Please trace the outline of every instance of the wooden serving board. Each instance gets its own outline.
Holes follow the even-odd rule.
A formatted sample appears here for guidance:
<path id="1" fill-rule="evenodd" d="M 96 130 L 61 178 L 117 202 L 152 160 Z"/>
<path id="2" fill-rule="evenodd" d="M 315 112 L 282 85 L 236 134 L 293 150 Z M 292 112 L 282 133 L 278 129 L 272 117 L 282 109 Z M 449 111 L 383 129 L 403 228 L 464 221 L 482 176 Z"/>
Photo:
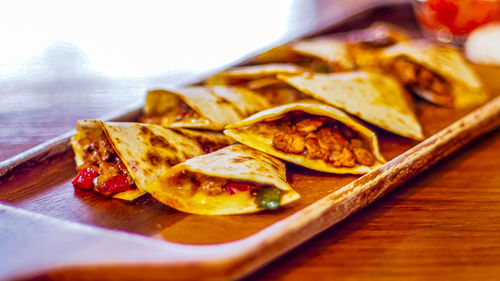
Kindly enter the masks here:
<path id="1" fill-rule="evenodd" d="M 333 175 L 311 171 L 288 164 L 288 178 L 294 189 L 301 194 L 301 199 L 277 211 L 246 215 L 218 216 L 201 216 L 181 213 L 159 203 L 149 196 L 132 203 L 104 198 L 91 192 L 75 190 L 69 181 L 75 176 L 75 166 L 68 140 L 71 132 L 1 164 L 0 175 L 0 279 L 43 277 L 73 280 L 185 280 L 198 279 L 229 280 L 244 276 L 369 204 L 479 136 L 500 124 L 500 85 L 495 79 L 500 73 L 498 68 L 476 67 L 493 96 L 488 103 L 480 107 L 466 110 L 456 110 L 434 106 L 421 101 L 416 102 L 417 115 L 428 138 L 420 143 L 374 128 L 379 138 L 382 154 L 390 162 L 365 176 Z M 136 121 L 140 114 L 140 110 L 133 110 L 119 118 L 120 121 Z"/>

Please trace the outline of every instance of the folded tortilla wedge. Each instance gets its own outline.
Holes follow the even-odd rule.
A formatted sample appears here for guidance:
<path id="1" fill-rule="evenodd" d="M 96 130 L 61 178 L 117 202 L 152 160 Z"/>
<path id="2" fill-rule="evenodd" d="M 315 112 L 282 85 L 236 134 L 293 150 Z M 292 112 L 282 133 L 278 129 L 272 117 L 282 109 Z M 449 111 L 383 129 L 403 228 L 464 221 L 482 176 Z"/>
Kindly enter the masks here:
<path id="1" fill-rule="evenodd" d="M 220 215 L 249 213 L 267 209 L 273 209 L 296 200 L 300 197 L 289 185 L 286 181 L 286 169 L 284 163 L 274 157 L 240 144 L 235 144 L 224 148 L 210 154 L 195 157 L 173 167 L 161 175 L 153 182 L 146 186 L 146 190 L 155 198 L 166 205 L 181 211 L 195 214 L 208 215 Z"/>
<path id="2" fill-rule="evenodd" d="M 289 45 L 291 49 L 301 55 L 313 58 L 320 61 L 313 61 L 311 65 L 314 72 L 333 72 L 350 70 L 354 69 L 354 62 L 352 57 L 350 56 L 348 46 L 346 42 L 339 39 L 328 37 L 322 37 L 318 38 L 310 39 L 290 43 Z"/>
<path id="3" fill-rule="evenodd" d="M 471 67 L 465 60 L 458 50 L 450 47 L 434 44 L 421 40 L 414 40 L 400 43 L 388 48 L 383 51 L 382 56 L 384 60 L 385 68 L 395 75 L 407 86 L 412 89 L 414 93 L 431 102 L 439 105 L 452 106 L 458 108 L 463 108 L 480 104 L 486 101 L 488 96 L 484 89 L 480 80 Z"/>
<path id="4" fill-rule="evenodd" d="M 274 106 L 292 102 L 304 97 L 301 93 L 275 77 L 278 75 L 283 74 L 291 75 L 303 73 L 306 70 L 293 64 L 283 63 L 278 63 L 276 64 L 267 64 L 255 65 L 236 67 L 213 76 L 206 80 L 206 84 L 211 86 L 222 85 L 235 85 L 247 88 L 258 94 L 267 101 L 270 105 Z"/>
<path id="5" fill-rule="evenodd" d="M 253 63 L 276 65 L 288 63 L 298 65 L 309 71 L 316 72 L 330 72 L 350 70 L 354 68 L 353 60 L 349 55 L 347 46 L 345 42 L 339 39 L 330 37 L 321 37 L 317 38 L 300 40 L 276 47 L 265 52 L 252 59 Z"/>
<path id="6" fill-rule="evenodd" d="M 405 31 L 391 24 L 383 22 L 376 22 L 364 29 L 351 31 L 346 34 L 347 47 L 349 55 L 352 58 L 357 69 L 366 70 L 376 70 L 380 71 L 380 54 L 383 50 L 385 48 L 398 43 L 399 42 L 410 40 L 409 35 L 405 33 Z"/>
<path id="7" fill-rule="evenodd" d="M 375 72 L 359 71 L 354 72 L 325 74 L 314 74 L 295 76 L 278 76 L 278 78 L 288 83 L 304 93 L 324 102 L 346 111 L 366 121 L 396 134 L 418 140 L 423 139 L 422 129 L 413 110 L 411 97 L 399 83 L 396 79 L 390 76 Z"/>
<path id="8" fill-rule="evenodd" d="M 176 131 L 156 125 L 135 123 L 118 122 L 105 122 L 94 120 L 85 120 L 77 122 L 77 133 L 71 138 L 71 143 L 75 156 L 76 163 L 79 167 L 79 172 L 90 167 L 94 172 L 90 179 L 81 178 L 75 185 L 88 189 L 92 188 L 101 194 L 127 200 L 132 200 L 144 194 L 143 187 L 149 183 L 169 168 L 192 157 L 204 154 L 234 143 L 234 141 L 220 133 L 210 132 L 192 132 L 188 130 L 182 130 Z M 81 176 L 80 172 L 75 180 Z"/>
<path id="9" fill-rule="evenodd" d="M 148 92 L 144 109 L 144 116 L 141 121 L 145 123 L 151 123 L 173 128 L 189 128 L 219 131 L 227 125 L 238 121 L 245 117 L 270 106 L 268 102 L 260 96 L 248 89 L 237 87 L 198 87 L 190 87 L 174 90 L 153 90 Z"/>
<path id="10" fill-rule="evenodd" d="M 375 134 L 340 110 L 313 100 L 306 100 L 269 109 L 255 114 L 240 122 L 227 126 L 224 133 L 241 143 L 279 158 L 310 169 L 331 173 L 346 174 L 364 174 L 381 165 L 385 161 L 379 150 L 378 141 Z"/>
<path id="11" fill-rule="evenodd" d="M 355 30 L 333 37 L 318 37 L 311 39 L 304 39 L 276 47 L 265 52 L 252 59 L 252 62 L 259 63 L 293 63 L 304 67 L 313 72 L 326 73 L 352 70 L 360 67 L 364 68 L 373 66 L 377 60 L 377 54 L 380 49 L 402 41 L 408 40 L 409 36 L 401 29 L 391 24 L 383 22 L 375 22 L 367 28 L 359 30 Z"/>
<path id="12" fill-rule="evenodd" d="M 303 72 L 305 70 L 293 64 L 287 63 L 276 63 L 274 64 L 264 64 L 244 66 L 235 67 L 225 71 L 217 74 L 207 79 L 206 82 L 207 85 L 233 85 L 238 84 L 245 83 L 252 80 L 258 80 L 258 79 L 274 77 L 279 74 L 298 74 Z"/>

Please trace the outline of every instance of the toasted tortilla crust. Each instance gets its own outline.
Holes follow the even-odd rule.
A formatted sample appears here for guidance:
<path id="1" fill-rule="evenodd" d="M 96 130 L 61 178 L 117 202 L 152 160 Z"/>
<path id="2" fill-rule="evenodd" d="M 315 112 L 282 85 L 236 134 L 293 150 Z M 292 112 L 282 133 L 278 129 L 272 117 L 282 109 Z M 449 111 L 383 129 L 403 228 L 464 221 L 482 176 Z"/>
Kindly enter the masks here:
<path id="1" fill-rule="evenodd" d="M 364 29 L 350 31 L 335 37 L 317 37 L 310 39 L 306 39 L 278 46 L 258 55 L 252 59 L 253 63 L 267 64 L 272 63 L 291 63 L 297 60 L 297 56 L 302 56 L 316 58 L 332 65 L 337 66 L 337 69 L 350 70 L 356 67 L 362 67 L 371 66 L 376 62 L 377 50 L 382 47 L 388 47 L 385 45 L 381 46 L 376 44 L 386 44 L 409 40 L 409 35 L 402 29 L 396 26 L 386 22 L 376 22 Z M 363 48 L 357 48 L 355 55 L 350 52 L 354 43 Z M 359 61 L 363 65 L 356 65 Z M 362 46 L 357 43 L 365 44 Z M 357 58 L 361 55 L 361 59 Z"/>
<path id="2" fill-rule="evenodd" d="M 259 95 L 250 90 L 241 87 L 227 86 L 219 86 L 215 87 L 190 87 L 173 90 L 152 90 L 147 93 L 144 109 L 145 115 L 161 116 L 180 106 L 183 101 L 201 116 L 200 118 L 195 120 L 179 121 L 163 125 L 174 128 L 190 128 L 220 131 L 227 125 L 238 121 L 256 112 L 269 107 L 269 103 Z"/>
<path id="3" fill-rule="evenodd" d="M 222 130 L 224 126 L 238 121 L 242 118 L 233 105 L 226 100 L 214 95 L 209 88 L 203 87 L 188 87 L 174 90 L 167 90 L 159 89 L 149 91 L 146 98 L 146 103 L 144 109 L 145 114 L 149 114 L 162 115 L 179 106 L 181 102 L 184 102 L 200 115 L 201 119 L 194 122 L 176 122 L 166 125 L 173 128 L 178 127 L 192 128 L 212 130 Z"/>
<path id="4" fill-rule="evenodd" d="M 240 116 L 245 117 L 249 116 L 257 112 L 270 107 L 269 102 L 261 96 L 249 89 L 241 87 L 231 86 L 215 86 L 209 88 L 212 93 L 218 97 L 228 101 L 233 105 Z"/>
<path id="5" fill-rule="evenodd" d="M 203 143 L 208 143 L 213 144 L 219 146 L 228 146 L 235 143 L 236 141 L 220 132 L 212 131 L 197 130 L 181 128 L 173 129 L 175 132 L 197 142 L 203 147 Z"/>
<path id="6" fill-rule="evenodd" d="M 471 67 L 467 63 L 459 51 L 451 47 L 434 44 L 421 40 L 414 40 L 402 42 L 386 49 L 382 53 L 382 57 L 385 63 L 389 63 L 394 59 L 400 57 L 404 57 L 443 77 L 452 86 L 452 94 L 454 97 L 454 107 L 459 108 L 464 108 L 480 104 L 486 101 L 488 96 L 483 87 L 481 81 Z"/>
<path id="7" fill-rule="evenodd" d="M 124 163 L 130 172 L 135 181 L 138 188 L 140 190 L 167 169 L 190 158 L 204 154 L 204 152 L 200 144 L 193 140 L 178 134 L 172 130 L 156 125 L 135 123 L 115 122 L 101 122 L 105 132 L 120 158 Z"/>
<path id="8" fill-rule="evenodd" d="M 200 191 L 194 191 L 190 181 L 184 184 L 180 183 L 179 177 L 188 172 L 246 182 L 270 185 L 280 189 L 283 193 L 280 206 L 296 200 L 300 197 L 289 185 L 286 181 L 286 172 L 284 163 L 275 158 L 241 144 L 236 144 L 209 154 L 195 157 L 168 170 L 145 188 L 154 198 L 167 205 L 181 211 L 195 214 L 208 215 L 219 215 L 248 213 L 260 211 L 254 199 L 246 192 L 239 192 L 233 195 L 229 195 L 224 192 L 218 195 L 207 195 Z"/>
<path id="9" fill-rule="evenodd" d="M 279 75 L 278 78 L 288 83 L 304 93 L 324 102 L 346 111 L 366 121 L 396 134 L 418 140 L 423 139 L 422 129 L 414 112 L 410 104 L 408 94 L 393 77 L 375 72 L 357 71 L 353 72 L 324 74 L 305 74 L 298 76 L 291 76 Z"/>
<path id="10" fill-rule="evenodd" d="M 228 70 L 215 75 L 211 77 L 206 80 L 206 84 L 211 86 L 222 85 L 228 85 L 230 84 L 228 80 L 231 78 L 241 78 L 245 79 L 254 80 L 267 77 L 273 77 L 279 74 L 288 74 L 290 75 L 302 73 L 305 71 L 301 68 L 293 64 L 285 63 L 275 63 L 273 64 L 265 64 L 245 66 L 235 67 Z"/>
<path id="11" fill-rule="evenodd" d="M 83 148 L 79 144 L 79 140 L 86 137 L 90 134 L 96 136 L 104 133 L 112 145 L 116 153 L 124 163 L 137 186 L 137 190 L 133 190 L 115 194 L 113 197 L 128 200 L 132 200 L 144 194 L 143 188 L 167 169 L 190 158 L 204 154 L 201 142 L 205 140 L 226 145 L 230 145 L 233 141 L 219 133 L 213 132 L 206 134 L 199 132 L 191 132 L 188 130 L 182 130 L 182 134 L 170 129 L 156 125 L 135 123 L 117 122 L 105 122 L 94 120 L 86 120 L 77 122 L 77 133 L 72 137 L 71 142 L 75 155 L 75 160 L 78 166 L 83 163 Z"/>
<path id="12" fill-rule="evenodd" d="M 83 152 L 84 148 L 80 144 L 80 140 L 90 137 L 96 139 L 102 134 L 104 134 L 104 132 L 99 121 L 93 120 L 77 120 L 76 134 L 71 137 L 70 141 L 75 157 L 75 161 L 77 166 L 84 164 Z"/>
<path id="13" fill-rule="evenodd" d="M 317 38 L 290 43 L 290 48 L 294 51 L 304 56 L 314 57 L 322 60 L 330 64 L 335 64 L 339 66 L 342 70 L 350 70 L 354 68 L 354 62 L 349 54 L 347 43 L 341 40 L 333 38 Z"/>
<path id="14" fill-rule="evenodd" d="M 374 132 L 360 124 L 340 110 L 318 102 L 308 100 L 272 108 L 258 113 L 240 122 L 227 126 L 223 133 L 246 145 L 292 163 L 315 170 L 331 173 L 342 174 L 364 174 L 386 162 L 379 150 L 378 140 Z M 314 115 L 329 117 L 342 123 L 360 134 L 370 146 L 371 151 L 377 160 L 374 165 L 370 167 L 357 164 L 353 168 L 343 167 L 337 168 L 326 162 L 320 159 L 311 159 L 301 155 L 291 154 L 285 153 L 274 148 L 271 135 L 257 135 L 251 131 L 251 125 L 266 120 L 275 120 L 287 113 L 296 110 L 305 112 Z"/>

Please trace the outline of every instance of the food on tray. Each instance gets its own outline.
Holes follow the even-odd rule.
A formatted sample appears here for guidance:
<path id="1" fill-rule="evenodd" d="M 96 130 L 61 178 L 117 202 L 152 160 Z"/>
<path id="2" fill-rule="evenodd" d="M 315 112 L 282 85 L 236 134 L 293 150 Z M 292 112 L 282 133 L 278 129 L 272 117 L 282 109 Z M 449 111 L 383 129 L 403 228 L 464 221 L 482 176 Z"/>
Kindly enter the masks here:
<path id="1" fill-rule="evenodd" d="M 208 215 L 236 214 L 256 212 L 262 210 L 272 210 L 296 200 L 300 197 L 289 185 L 286 181 L 286 169 L 284 163 L 273 157 L 241 144 L 236 144 L 209 154 L 195 157 L 168 170 L 145 188 L 155 198 L 165 204 L 178 210 L 190 213 Z"/>
<path id="2" fill-rule="evenodd" d="M 327 36 L 301 40 L 289 43 L 272 49 L 256 57 L 253 61 L 255 63 L 292 63 L 299 65 L 312 72 L 325 73 L 345 71 L 353 70 L 360 67 L 364 68 L 376 65 L 377 61 L 377 56 L 380 49 L 402 41 L 408 40 L 409 36 L 401 29 L 393 25 L 386 23 L 377 22 L 365 29 L 351 31 L 343 35 L 335 37 Z"/>
<path id="3" fill-rule="evenodd" d="M 422 130 L 414 112 L 412 106 L 411 97 L 398 82 L 398 81 L 390 76 L 375 72 L 357 71 L 356 72 L 323 74 L 306 74 L 294 76 L 279 75 L 278 78 L 290 84 L 304 93 L 324 102 L 346 111 L 366 121 L 396 134 L 418 140 L 423 138 Z"/>
<path id="4" fill-rule="evenodd" d="M 289 44 L 290 49 L 297 54 L 291 62 L 306 67 L 314 72 L 326 72 L 324 73 L 351 70 L 354 68 L 354 63 L 348 52 L 347 46 L 345 42 L 338 39 L 325 37 L 321 37 L 319 38 L 298 41 Z"/>
<path id="5" fill-rule="evenodd" d="M 240 142 L 258 150 L 307 168 L 332 173 L 342 173 L 361 174 L 366 173 L 386 162 L 379 151 L 377 138 L 375 134 L 340 110 L 313 100 L 308 100 L 272 108 L 258 113 L 240 122 L 228 126 L 224 133 Z"/>
<path id="6" fill-rule="evenodd" d="M 202 130 L 198 130 L 182 128 L 176 128 L 171 130 L 175 131 L 174 132 L 195 141 L 200 144 L 202 149 L 203 149 L 204 153 L 210 153 L 224 147 L 236 143 L 232 138 L 226 136 L 220 132 L 214 131 Z"/>
<path id="7" fill-rule="evenodd" d="M 119 123 L 88 120 L 78 122 L 77 132 L 71 140 L 79 172 L 72 183 L 79 189 L 92 189 L 106 196 L 130 200 L 148 192 L 159 201 L 182 212 L 207 215 L 237 214 L 276 209 L 301 197 L 287 184 L 284 160 L 317 171 L 339 174 L 365 174 L 381 166 L 386 162 L 380 152 L 376 134 L 350 114 L 393 133 L 417 140 L 424 139 L 421 127 L 414 111 L 412 97 L 407 88 L 435 104 L 462 107 L 484 102 L 487 97 L 479 80 L 457 50 L 421 41 L 411 41 L 405 32 L 390 24 L 376 23 L 368 28 L 347 33 L 338 37 L 321 37 L 294 42 L 272 49 L 249 62 L 269 63 L 235 67 L 206 79 L 205 85 L 169 90 L 153 90 L 148 92 L 141 123 Z"/>
<path id="8" fill-rule="evenodd" d="M 302 40 L 279 46 L 269 50 L 253 59 L 251 63 L 268 64 L 272 64 L 289 63 L 301 66 L 304 70 L 316 72 L 327 72 L 349 70 L 354 68 L 353 60 L 348 53 L 345 42 L 335 38 L 329 37 L 322 37 L 310 39 Z"/>
<path id="9" fill-rule="evenodd" d="M 478 77 L 467 63 L 458 50 L 453 48 L 434 44 L 421 40 L 415 40 L 400 43 L 388 48 L 383 51 L 383 55 L 385 62 L 385 69 L 397 77 L 405 85 L 422 98 L 436 104 L 456 107 L 461 108 L 479 104 L 485 102 L 488 96 L 484 90 L 481 82 Z"/>
<path id="10" fill-rule="evenodd" d="M 292 64 L 265 64 L 263 65 L 256 65 L 236 67 L 210 77 L 206 82 L 209 85 L 235 85 L 245 87 L 265 98 L 271 105 L 279 105 L 292 102 L 299 99 L 304 96 L 298 91 L 277 79 L 276 76 L 280 74 L 288 74 L 288 75 L 304 73 L 305 69 Z"/>
<path id="11" fill-rule="evenodd" d="M 77 122 L 77 133 L 72 137 L 71 142 L 74 151 L 78 174 L 72 182 L 75 187 L 82 189 L 93 189 L 102 195 L 128 200 L 132 200 L 144 194 L 143 187 L 149 183 L 166 170 L 171 167 L 190 158 L 210 152 L 233 143 L 231 139 L 219 133 L 211 132 L 204 134 L 200 132 L 191 132 L 187 130 L 175 131 L 155 125 L 134 123 L 105 122 L 92 120 L 86 120 Z"/>
<path id="12" fill-rule="evenodd" d="M 357 68 L 365 70 L 369 69 L 376 70 L 379 68 L 380 60 L 380 52 L 385 48 L 400 42 L 409 40 L 409 36 L 404 31 L 393 25 L 387 23 L 377 22 L 365 29 L 352 31 L 347 33 L 346 38 L 346 44 L 349 54 L 352 58 Z"/>
<path id="13" fill-rule="evenodd" d="M 206 87 L 195 86 L 173 90 L 153 90 L 148 92 L 144 109 L 144 115 L 141 119 L 142 122 L 160 125 L 175 128 L 183 127 L 219 131 L 223 129 L 225 125 L 239 121 L 243 118 L 263 109 L 269 107 L 268 102 L 260 96 L 250 90 L 239 87 Z"/>

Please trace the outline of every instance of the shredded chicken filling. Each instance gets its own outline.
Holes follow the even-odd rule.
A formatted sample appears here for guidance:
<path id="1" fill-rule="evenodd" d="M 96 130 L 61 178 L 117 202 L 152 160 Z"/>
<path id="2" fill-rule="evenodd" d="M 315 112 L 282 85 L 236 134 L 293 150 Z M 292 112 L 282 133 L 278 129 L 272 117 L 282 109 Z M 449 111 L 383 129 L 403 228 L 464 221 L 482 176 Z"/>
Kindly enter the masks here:
<path id="1" fill-rule="evenodd" d="M 335 167 L 352 167 L 357 164 L 369 166 L 373 165 L 375 161 L 374 157 L 365 141 L 360 137 L 358 133 L 341 123 L 330 118 L 314 116 L 298 111 L 285 114 L 282 118 L 272 121 L 261 122 L 259 126 L 265 126 L 260 129 L 272 133 L 272 144 L 274 148 L 285 153 L 301 155 L 311 159 L 321 159 L 329 163 Z"/>
<path id="2" fill-rule="evenodd" d="M 404 58 L 397 58 L 392 66 L 391 72 L 397 76 L 403 84 L 411 87 L 416 86 L 422 89 L 430 91 L 440 96 L 451 96 L 451 87 L 443 78 L 436 74 L 426 69 L 420 65 L 412 62 Z"/>

